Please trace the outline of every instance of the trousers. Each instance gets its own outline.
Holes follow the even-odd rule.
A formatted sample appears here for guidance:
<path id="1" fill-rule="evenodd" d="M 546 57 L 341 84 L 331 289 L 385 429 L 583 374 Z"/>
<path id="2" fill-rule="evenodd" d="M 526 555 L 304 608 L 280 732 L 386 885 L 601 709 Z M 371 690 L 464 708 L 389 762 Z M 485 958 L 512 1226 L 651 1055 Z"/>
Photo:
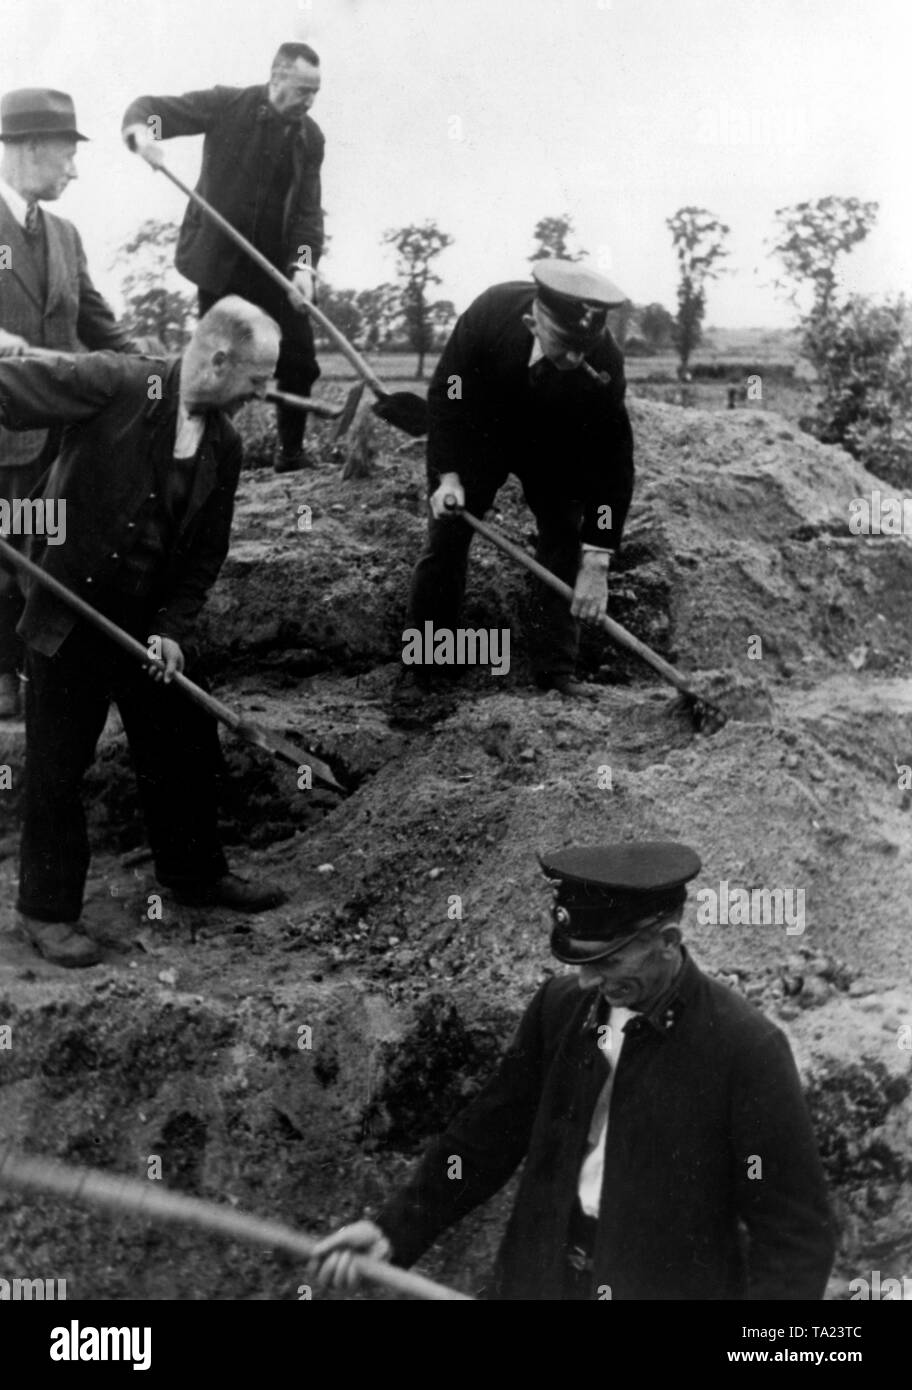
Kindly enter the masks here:
<path id="1" fill-rule="evenodd" d="M 409 603 L 409 623 L 420 628 L 425 621 L 433 621 L 436 628 L 456 629 L 465 593 L 469 550 L 475 532 L 460 518 L 430 519 L 426 546 L 413 572 Z M 569 585 L 575 584 L 581 557 L 580 535 L 584 503 L 554 495 L 554 490 L 533 477 L 520 478 L 526 500 L 537 522 L 536 559 Z M 532 667 L 538 675 L 571 675 L 575 669 L 579 646 L 579 624 L 565 599 L 537 580 L 533 580 L 528 629 Z M 495 477 L 466 485 L 466 508 L 480 518 L 491 507 L 504 477 Z"/>
<path id="2" fill-rule="evenodd" d="M 0 569 L 0 674 L 14 674 L 22 665 L 24 655 L 22 643 L 15 630 L 22 615 L 25 601 L 20 588 L 18 572 L 11 569 Z M 56 451 L 57 437 L 55 433 L 53 450 L 46 447 L 33 463 L 20 467 L 0 468 L 0 498 L 10 502 L 27 498 L 41 479 Z"/>
<path id="3" fill-rule="evenodd" d="M 82 791 L 83 777 L 91 764 L 112 702 L 117 705 L 127 737 L 157 877 L 166 886 L 192 888 L 214 881 L 228 871 L 217 825 L 217 779 L 222 763 L 216 723 L 175 688 L 153 681 L 140 664 L 87 624 L 78 623 L 52 658 L 28 649 L 26 664 L 26 761 L 18 909 L 41 921 L 76 922 L 81 912 L 90 853 Z M 144 624 L 130 623 L 134 635 L 145 642 Z"/>

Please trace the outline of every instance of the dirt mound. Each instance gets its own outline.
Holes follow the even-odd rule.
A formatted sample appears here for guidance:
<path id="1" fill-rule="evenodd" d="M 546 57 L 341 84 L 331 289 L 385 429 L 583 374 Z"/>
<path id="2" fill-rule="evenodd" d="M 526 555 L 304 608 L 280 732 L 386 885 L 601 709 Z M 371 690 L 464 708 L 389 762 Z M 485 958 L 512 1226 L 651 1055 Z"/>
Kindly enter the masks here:
<path id="1" fill-rule="evenodd" d="M 858 537 L 848 533 L 849 503 L 881 484 L 838 448 L 821 445 L 768 412 L 687 412 L 645 400 L 631 407 L 637 444 L 637 486 L 621 562 L 612 587 L 612 616 L 685 669 L 731 667 L 756 680 L 845 667 L 850 659 L 884 671 L 901 664 L 912 640 L 912 616 L 903 595 L 912 580 L 912 545 L 906 537 Z M 401 656 L 408 578 L 424 536 L 424 477 L 419 450 L 382 454 L 372 478 L 345 483 L 336 469 L 279 477 L 247 475 L 239 500 L 236 543 L 207 611 L 205 644 L 221 658 L 271 660 L 297 675 L 333 668 L 361 669 Z M 466 626 L 511 627 L 518 679 L 524 678 L 526 576 L 485 542 L 475 539 Z M 518 543 L 530 544 L 535 526 L 513 481 L 500 494 L 495 520 Z M 591 668 L 607 662 L 612 680 L 641 675 L 641 669 L 594 637 L 583 654 Z"/>
<path id="2" fill-rule="evenodd" d="M 878 485 L 845 455 L 797 434 L 770 413 L 705 414 L 636 401 L 639 484 L 612 602 L 614 615 L 677 662 L 736 716 L 714 737 L 698 737 L 686 712 L 646 669 L 590 637 L 585 660 L 603 683 L 592 703 L 536 694 L 523 683 L 525 577 L 476 540 L 466 625 L 511 627 L 517 660 L 506 678 L 472 672 L 451 716 L 433 728 L 409 733 L 389 726 L 389 692 L 399 667 L 408 575 L 424 532 L 422 466 L 413 449 L 396 454 L 386 433 L 375 477 L 345 484 L 334 467 L 295 476 L 244 475 L 234 548 L 205 620 L 205 647 L 220 696 L 335 761 L 355 789 L 348 799 L 297 787 L 295 772 L 227 738 L 226 830 L 238 868 L 279 878 L 292 894 L 287 906 L 253 919 L 165 907 L 162 922 L 148 920 L 149 895 L 158 890 L 141 847 L 126 754 L 113 719 L 91 785 L 95 858 L 86 919 L 106 947 L 106 965 L 77 979 L 42 963 L 10 937 L 0 939 L 0 1023 L 11 1026 L 12 1046 L 0 1050 L 0 1140 L 142 1177 L 156 1154 L 165 1184 L 320 1230 L 382 1201 L 422 1143 L 480 1083 L 537 982 L 560 967 L 546 955 L 548 893 L 535 854 L 574 841 L 673 836 L 695 844 L 704 860 L 684 926 L 698 962 L 767 1011 L 788 1031 L 805 1081 L 840 1218 L 842 1243 L 832 1296 L 866 1268 L 901 1277 L 912 1252 L 908 928 L 910 795 L 898 775 L 912 760 L 907 540 L 849 536 L 848 503 Z M 54 1202 L 25 1205 L 0 1200 L 0 1254 L 7 1269 L 53 1269 L 79 1297 L 297 1297 L 301 1271 L 243 1248 L 109 1219 Z M 467 1291 L 478 1287 L 502 1228 L 507 1192 L 442 1241 L 424 1267 Z M 697 892 L 778 888 L 803 895 L 802 927 L 709 925 L 699 919 Z M 532 523 L 513 487 L 503 493 L 499 521 L 514 540 L 528 541 Z M 21 738 L 10 731 L 0 757 L 14 768 L 7 831 L 21 772 Z M 12 900 L 15 839 L 0 840 L 0 869 Z"/>

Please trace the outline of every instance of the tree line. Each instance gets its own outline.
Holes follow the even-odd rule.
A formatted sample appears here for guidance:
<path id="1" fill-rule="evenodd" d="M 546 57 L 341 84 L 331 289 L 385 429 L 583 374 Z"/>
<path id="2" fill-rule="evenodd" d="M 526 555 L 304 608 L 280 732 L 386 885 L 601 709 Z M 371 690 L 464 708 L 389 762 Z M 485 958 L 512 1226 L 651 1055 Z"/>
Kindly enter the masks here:
<path id="1" fill-rule="evenodd" d="M 806 427 L 825 442 L 838 443 L 887 480 L 912 485 L 912 311 L 903 296 L 877 301 L 865 296 L 840 294 L 840 260 L 867 237 L 877 218 L 878 204 L 851 197 L 831 196 L 776 209 L 774 234 L 767 242 L 768 253 L 782 268 L 773 287 L 789 296 L 798 313 L 799 351 L 816 369 L 820 394 Z M 417 355 L 416 377 L 423 378 L 426 356 L 441 349 L 458 314 L 452 302 L 435 296 L 438 260 L 454 239 L 432 220 L 386 231 L 381 240 L 395 255 L 395 279 L 366 290 L 338 288 L 320 273 L 319 305 L 342 333 L 360 349 L 377 352 L 410 351 Z M 709 283 L 727 271 L 729 227 L 708 209 L 688 205 L 666 219 L 678 270 L 677 311 L 674 315 L 661 303 L 627 304 L 612 312 L 612 329 L 628 354 L 676 351 L 680 376 L 686 378 L 691 357 L 702 341 Z M 195 316 L 195 302 L 172 267 L 178 227 L 170 222 L 147 219 L 120 252 L 127 325 L 136 335 L 157 336 L 170 351 L 182 348 Z M 589 254 L 576 243 L 572 219 L 565 215 L 544 217 L 535 225 L 530 263 L 549 256 L 581 261 Z M 318 346 L 330 347 L 315 325 Z"/>

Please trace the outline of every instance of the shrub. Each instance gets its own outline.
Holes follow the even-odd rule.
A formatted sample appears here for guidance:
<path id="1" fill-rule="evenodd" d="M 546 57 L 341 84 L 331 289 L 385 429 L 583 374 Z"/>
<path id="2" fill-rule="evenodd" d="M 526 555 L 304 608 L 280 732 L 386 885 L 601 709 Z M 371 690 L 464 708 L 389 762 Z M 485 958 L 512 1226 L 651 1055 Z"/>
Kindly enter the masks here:
<path id="1" fill-rule="evenodd" d="M 876 302 L 861 296 L 855 296 L 823 318 L 810 317 L 805 328 L 804 351 L 817 369 L 822 395 L 814 415 L 803 424 L 823 442 L 840 444 L 866 467 L 897 486 L 912 486 L 912 308 L 902 296 L 893 301 Z"/>

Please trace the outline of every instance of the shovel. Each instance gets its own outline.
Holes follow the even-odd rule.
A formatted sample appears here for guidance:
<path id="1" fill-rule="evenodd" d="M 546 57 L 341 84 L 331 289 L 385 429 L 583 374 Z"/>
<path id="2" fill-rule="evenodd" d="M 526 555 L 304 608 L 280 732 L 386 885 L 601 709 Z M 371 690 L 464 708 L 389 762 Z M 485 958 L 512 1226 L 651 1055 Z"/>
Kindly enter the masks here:
<path id="1" fill-rule="evenodd" d="M 181 673 L 175 672 L 172 678 L 174 684 L 195 703 L 247 742 L 261 748 L 296 768 L 309 765 L 313 778 L 335 791 L 346 794 L 345 788 L 338 782 L 329 766 L 314 755 L 231 709 Z M 80 616 L 109 637 L 124 650 L 144 665 L 164 670 L 165 663 L 152 657 L 147 647 L 122 629 L 4 540 L 0 539 L 0 559 L 27 574 L 36 582 L 42 585 Z"/>
<path id="2" fill-rule="evenodd" d="M 427 433 L 427 405 L 425 399 L 413 392 L 389 393 L 362 356 L 317 306 L 304 298 L 284 275 L 203 197 L 180 180 L 165 164 L 154 165 L 186 196 L 193 202 L 283 290 L 297 311 L 307 313 L 324 331 L 371 389 L 377 398 L 372 410 L 380 418 L 415 438 Z M 360 397 L 360 390 L 353 406 L 349 401 L 343 411 L 343 418 L 335 433 L 336 440 L 351 423 Z"/>
<path id="3" fill-rule="evenodd" d="M 717 706 L 691 688 L 677 670 L 620 624 L 603 614 L 596 620 L 598 625 L 619 645 L 633 652 L 680 691 L 697 729 L 709 733 L 716 733 L 727 721 L 727 715 Z M 466 521 L 469 526 L 533 574 L 542 582 L 570 602 L 574 599 L 572 588 L 531 556 L 526 551 L 509 540 L 493 527 L 465 510 L 454 506 L 450 508 Z"/>
<path id="4" fill-rule="evenodd" d="M 301 1259 L 310 1259 L 318 1239 L 279 1222 L 159 1186 L 154 1183 L 96 1169 L 77 1167 L 44 1156 L 22 1153 L 7 1143 L 0 1145 L 0 1186 L 25 1194 L 48 1194 L 77 1203 L 159 1223 L 190 1227 L 269 1249 L 284 1250 Z M 363 1278 L 410 1298 L 434 1301 L 473 1301 L 471 1297 L 420 1275 L 366 1255 L 356 1255 L 353 1260 Z"/>

